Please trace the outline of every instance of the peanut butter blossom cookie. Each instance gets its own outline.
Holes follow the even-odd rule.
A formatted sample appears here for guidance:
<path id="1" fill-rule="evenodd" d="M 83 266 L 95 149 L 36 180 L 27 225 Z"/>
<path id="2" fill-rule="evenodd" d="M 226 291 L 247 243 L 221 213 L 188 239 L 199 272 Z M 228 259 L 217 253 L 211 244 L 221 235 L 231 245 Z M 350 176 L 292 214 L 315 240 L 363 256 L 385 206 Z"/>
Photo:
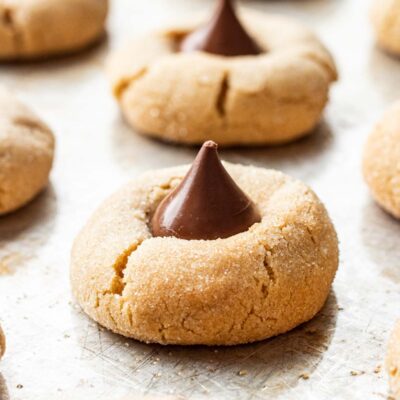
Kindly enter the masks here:
<path id="1" fill-rule="evenodd" d="M 386 365 L 389 376 L 389 382 L 392 393 L 395 399 L 400 399 L 400 320 L 396 325 L 389 341 L 387 357 L 386 361 Z"/>
<path id="2" fill-rule="evenodd" d="M 54 138 L 50 129 L 29 109 L 18 101 L 7 91 L 0 89 L 0 208 L 0 215 L 16 210 L 31 200 L 47 185 L 49 175 L 52 165 L 54 153 Z"/>
<path id="3" fill-rule="evenodd" d="M 277 171 L 220 162 L 215 142 L 205 142 L 191 168 L 187 166 L 152 171 L 133 181 L 106 201 L 95 213 L 76 239 L 72 250 L 71 277 L 73 293 L 85 312 L 100 324 L 117 333 L 146 342 L 188 345 L 230 345 L 257 341 L 285 332 L 314 317 L 326 301 L 338 264 L 338 244 L 335 230 L 323 205 L 306 185 Z"/>
<path id="4" fill-rule="evenodd" d="M 108 9 L 108 0 L 0 0 L 0 60 L 30 59 L 46 57 L 71 52 L 82 49 L 97 40 L 104 32 L 104 25 Z"/>
<path id="5" fill-rule="evenodd" d="M 4 333 L 0 324 L 0 359 L 1 359 L 5 352 L 6 346 L 6 341 Z"/>
<path id="6" fill-rule="evenodd" d="M 378 45 L 389 52 L 398 55 L 400 54 L 400 0 L 374 0 L 371 12 L 371 18 L 376 38 Z"/>
<path id="7" fill-rule="evenodd" d="M 331 56 L 316 37 L 308 29 L 285 17 L 247 13 L 239 20 L 230 0 L 220 0 L 216 11 L 211 20 L 201 25 L 189 21 L 186 26 L 163 30 L 134 40 L 110 59 L 110 71 L 114 93 L 129 124 L 141 132 L 156 137 L 171 141 L 189 144 L 200 144 L 210 138 L 222 145 L 259 145 L 287 142 L 307 134 L 314 128 L 327 101 L 330 84 L 337 79 L 337 72 Z"/>
<path id="8" fill-rule="evenodd" d="M 374 198 L 380 206 L 395 217 L 400 218 L 400 166 L 399 162 L 400 158 L 400 100 L 390 108 L 383 117 L 367 140 L 364 151 L 363 162 L 363 169 L 364 177 L 369 187 Z"/>

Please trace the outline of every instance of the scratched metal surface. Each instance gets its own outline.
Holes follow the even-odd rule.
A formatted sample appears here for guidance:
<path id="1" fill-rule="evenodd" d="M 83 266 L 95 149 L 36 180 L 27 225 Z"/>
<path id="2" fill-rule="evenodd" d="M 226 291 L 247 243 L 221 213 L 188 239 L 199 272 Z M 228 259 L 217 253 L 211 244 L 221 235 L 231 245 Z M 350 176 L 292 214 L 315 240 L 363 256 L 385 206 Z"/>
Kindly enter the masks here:
<path id="1" fill-rule="evenodd" d="M 341 80 L 335 87 L 323 121 L 314 135 L 291 145 L 272 149 L 235 149 L 223 152 L 223 157 L 231 161 L 277 168 L 304 180 L 313 187 L 326 204 L 337 227 L 341 242 L 341 260 L 340 269 L 327 305 L 314 320 L 290 333 L 258 344 L 228 348 L 187 348 L 146 345 L 104 331 L 82 314 L 71 298 L 68 279 L 69 252 L 72 240 L 95 206 L 125 181 L 147 169 L 191 162 L 195 150 L 169 146 L 138 136 L 125 126 L 109 93 L 108 83 L 103 73 L 103 64 L 108 51 L 121 43 L 129 36 L 191 11 L 204 9 L 206 0 L 147 0 L 114 0 L 108 42 L 86 54 L 62 60 L 23 66 L 4 66 L 0 68 L 0 82 L 14 89 L 48 121 L 57 135 L 57 157 L 49 189 L 25 209 L 0 220 L 0 318 L 8 336 L 8 351 L 0 366 L 0 400 L 26 400 L 67 398 L 106 399 L 136 398 L 144 394 L 166 399 L 170 395 L 184 398 L 275 399 L 384 399 L 388 393 L 385 375 L 379 368 L 383 360 L 388 333 L 395 319 L 400 316 L 400 225 L 385 214 L 372 202 L 360 174 L 361 147 L 378 115 L 400 94 L 400 61 L 390 58 L 375 48 L 367 17 L 368 1 L 362 0 L 247 1 L 251 7 L 295 16 L 312 26 L 335 54 L 341 74 Z"/>

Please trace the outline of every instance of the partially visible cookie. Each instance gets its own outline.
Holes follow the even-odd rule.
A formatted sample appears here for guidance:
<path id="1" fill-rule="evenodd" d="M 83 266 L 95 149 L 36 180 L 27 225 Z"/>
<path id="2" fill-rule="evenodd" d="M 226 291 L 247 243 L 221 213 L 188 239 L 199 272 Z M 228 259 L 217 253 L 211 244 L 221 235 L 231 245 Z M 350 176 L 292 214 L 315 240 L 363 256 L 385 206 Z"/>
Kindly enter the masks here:
<path id="1" fill-rule="evenodd" d="M 364 151 L 363 162 L 363 171 L 364 177 L 375 199 L 384 209 L 395 217 L 400 218 L 400 102 L 397 102 L 388 110 L 367 140 Z"/>
<path id="2" fill-rule="evenodd" d="M 389 341 L 388 348 L 386 363 L 386 367 L 389 375 L 389 380 L 390 388 L 395 399 L 398 400 L 400 399 L 400 321 L 398 321 L 396 325 Z"/>
<path id="3" fill-rule="evenodd" d="M 0 359 L 1 359 L 5 352 L 6 346 L 6 341 L 4 333 L 0 324 Z"/>
<path id="4" fill-rule="evenodd" d="M 104 25 L 108 10 L 108 0 L 0 0 L 0 60 L 7 60 L 41 58 L 70 52 L 82 49 L 98 39 L 104 32 Z"/>
<path id="5" fill-rule="evenodd" d="M 400 0 L 374 0 L 373 6 L 371 10 L 371 19 L 375 32 L 377 42 L 379 46 L 391 53 L 400 54 Z"/>
<path id="6" fill-rule="evenodd" d="M 0 215 L 13 211 L 24 205 L 39 193 L 47 184 L 50 171 L 52 166 L 54 151 L 54 137 L 48 126 L 37 117 L 29 108 L 22 104 L 7 91 L 0 89 L 0 211 Z"/>

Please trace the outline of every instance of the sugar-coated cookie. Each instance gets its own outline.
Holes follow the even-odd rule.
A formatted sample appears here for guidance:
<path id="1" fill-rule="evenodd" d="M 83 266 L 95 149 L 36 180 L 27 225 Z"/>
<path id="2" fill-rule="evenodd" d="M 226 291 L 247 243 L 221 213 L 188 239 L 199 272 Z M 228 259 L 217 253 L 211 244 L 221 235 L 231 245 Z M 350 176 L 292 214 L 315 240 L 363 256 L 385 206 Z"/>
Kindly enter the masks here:
<path id="1" fill-rule="evenodd" d="M 114 93 L 128 123 L 142 133 L 170 141 L 187 144 L 199 144 L 208 139 L 214 140 L 222 146 L 235 145 L 258 145 L 288 142 L 311 132 L 320 119 L 321 113 L 327 101 L 330 84 L 338 78 L 334 60 L 313 33 L 303 26 L 285 17 L 247 13 L 242 18 L 245 26 L 260 47 L 262 54 L 239 56 L 222 56 L 200 51 L 179 51 L 182 40 L 198 27 L 196 23 L 165 30 L 137 38 L 110 59 L 109 68 Z"/>
<path id="2" fill-rule="evenodd" d="M 6 341 L 4 333 L 0 324 L 0 359 L 1 359 L 5 352 L 6 346 Z"/>
<path id="3" fill-rule="evenodd" d="M 395 217 L 400 218 L 400 102 L 397 102 L 388 110 L 367 140 L 364 151 L 363 162 L 363 171 L 365 179 L 375 199 L 384 209 Z"/>
<path id="4" fill-rule="evenodd" d="M 215 224 L 219 217 L 211 208 L 216 206 L 214 189 L 209 191 L 210 203 L 203 203 L 202 209 L 195 204 L 196 188 L 190 187 L 192 179 L 181 181 L 188 171 L 187 166 L 152 171 L 133 181 L 106 201 L 94 214 L 74 242 L 71 265 L 71 280 L 73 293 L 85 312 L 96 321 L 114 332 L 146 342 L 188 345 L 198 344 L 213 345 L 229 345 L 258 341 L 287 331 L 315 316 L 325 302 L 338 266 L 338 243 L 335 230 L 323 205 L 312 191 L 304 184 L 277 171 L 225 163 L 225 167 L 240 189 L 251 198 L 242 208 L 245 212 L 239 223 L 247 222 L 240 232 L 227 237 L 226 230 L 233 229 L 228 220 L 220 236 L 226 238 L 209 240 L 185 239 L 180 237 L 210 236 L 208 230 L 194 228 L 196 221 L 203 218 L 203 224 Z M 186 204 L 172 195 L 179 190 L 192 193 L 192 200 Z M 193 216 L 186 221 L 180 219 L 181 211 Z M 226 203 L 226 208 L 235 208 L 237 204 Z M 168 234 L 159 230 L 160 223 Z M 178 220 L 177 224 L 170 223 L 174 218 Z M 157 215 L 158 211 L 164 215 L 164 219 Z M 205 176 L 195 178 L 201 181 Z"/>
<path id="5" fill-rule="evenodd" d="M 54 151 L 54 138 L 50 129 L 29 109 L 18 101 L 7 91 L 0 89 L 0 96 L 0 215 L 13 211 L 24 205 L 39 193 L 47 184 L 50 171 L 52 166 Z"/>
<path id="6" fill-rule="evenodd" d="M 389 375 L 389 382 L 391 391 L 393 396 L 395 400 L 400 400 L 400 320 L 396 325 L 389 341 L 386 363 L 386 367 Z"/>
<path id="7" fill-rule="evenodd" d="M 371 12 L 371 19 L 375 33 L 376 38 L 378 45 L 387 51 L 394 54 L 400 54 L 400 0 L 374 0 Z"/>
<path id="8" fill-rule="evenodd" d="M 68 53 L 84 48 L 98 39 L 104 32 L 104 25 L 108 10 L 108 0 L 0 0 L 0 60 L 33 59 Z"/>

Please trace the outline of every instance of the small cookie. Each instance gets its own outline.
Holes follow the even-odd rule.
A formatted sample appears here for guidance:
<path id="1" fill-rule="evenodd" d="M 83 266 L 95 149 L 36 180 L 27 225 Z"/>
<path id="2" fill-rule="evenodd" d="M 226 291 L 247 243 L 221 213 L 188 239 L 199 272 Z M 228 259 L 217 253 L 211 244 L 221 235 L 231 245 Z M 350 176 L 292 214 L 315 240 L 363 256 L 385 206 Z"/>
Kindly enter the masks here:
<path id="1" fill-rule="evenodd" d="M 231 345 L 262 340 L 285 332 L 314 317 L 326 301 L 338 266 L 338 243 L 335 230 L 323 205 L 312 191 L 304 184 L 277 171 L 226 163 L 224 171 L 206 168 L 198 171 L 199 155 L 189 172 L 187 166 L 152 171 L 137 179 L 107 200 L 95 213 L 74 242 L 71 263 L 71 281 L 73 293 L 85 312 L 98 323 L 117 333 L 146 342 L 187 345 Z M 206 201 L 201 185 L 214 179 L 219 182 L 213 183 Z M 237 221 L 234 227 L 229 220 L 220 221 L 218 210 L 225 215 L 231 214 Z M 215 192 L 228 186 L 230 195 Z M 213 238 L 211 227 L 219 230 L 218 239 Z M 241 190 L 250 200 L 241 202 Z M 238 198 L 233 202 L 219 200 L 231 198 L 231 194 Z M 237 188 L 232 190 L 232 177 Z"/>
<path id="2" fill-rule="evenodd" d="M 327 100 L 330 84 L 337 79 L 337 71 L 331 56 L 314 34 L 303 26 L 287 18 L 271 15 L 246 13 L 242 19 L 248 31 L 260 47 L 261 54 L 256 54 L 240 56 L 221 56 L 202 51 L 179 51 L 182 41 L 198 28 L 198 24 L 192 23 L 185 27 L 165 30 L 136 39 L 112 57 L 109 66 L 113 90 L 128 123 L 142 133 L 166 140 L 186 144 L 200 144 L 209 139 L 216 141 L 222 146 L 235 145 L 258 145 L 288 142 L 310 133 L 318 122 Z"/>
<path id="3" fill-rule="evenodd" d="M 31 200 L 47 185 L 49 175 L 52 165 L 54 153 L 54 138 L 50 129 L 29 109 L 18 101 L 8 92 L 0 89 L 0 107 L 1 111 L 0 118 L 0 215 L 16 210 Z"/>
<path id="4" fill-rule="evenodd" d="M 371 12 L 371 19 L 378 45 L 387 51 L 394 54 L 400 54 L 400 0 L 374 0 Z"/>
<path id="5" fill-rule="evenodd" d="M 98 39 L 104 32 L 104 25 L 108 10 L 108 0 L 10 0 L 0 0 L 0 60 L 9 60 L 42 58 L 59 54 L 69 53 L 84 48 Z"/>
<path id="6" fill-rule="evenodd" d="M 388 212 L 397 218 L 400 218 L 400 113 L 400 102 L 397 102 L 387 111 L 372 133 L 369 137 L 364 148 L 363 165 L 363 171 L 364 177 L 376 201 Z"/>
<path id="7" fill-rule="evenodd" d="M 391 390 L 393 395 L 396 400 L 400 399 L 400 320 L 396 325 L 394 330 L 389 341 L 386 362 L 386 366 L 389 376 L 389 382 Z"/>
<path id="8" fill-rule="evenodd" d="M 6 346 L 6 341 L 4 333 L 0 324 L 0 359 L 1 359 L 5 352 Z"/>

